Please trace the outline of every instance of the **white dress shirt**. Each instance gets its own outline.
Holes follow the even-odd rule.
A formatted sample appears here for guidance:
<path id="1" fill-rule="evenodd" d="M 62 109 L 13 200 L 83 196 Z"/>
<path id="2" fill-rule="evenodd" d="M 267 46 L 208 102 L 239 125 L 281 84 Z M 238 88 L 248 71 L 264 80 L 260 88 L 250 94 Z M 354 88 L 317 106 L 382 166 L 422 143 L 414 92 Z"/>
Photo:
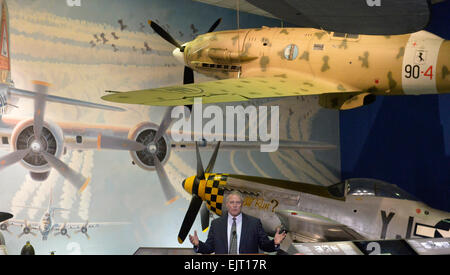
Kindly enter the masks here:
<path id="1" fill-rule="evenodd" d="M 240 239 L 241 235 L 242 227 L 242 213 L 240 213 L 236 218 L 236 225 L 237 243 L 237 253 L 239 254 Z M 230 248 L 230 242 L 231 230 L 233 222 L 233 216 L 228 213 L 228 222 L 227 233 L 228 251 Z"/>

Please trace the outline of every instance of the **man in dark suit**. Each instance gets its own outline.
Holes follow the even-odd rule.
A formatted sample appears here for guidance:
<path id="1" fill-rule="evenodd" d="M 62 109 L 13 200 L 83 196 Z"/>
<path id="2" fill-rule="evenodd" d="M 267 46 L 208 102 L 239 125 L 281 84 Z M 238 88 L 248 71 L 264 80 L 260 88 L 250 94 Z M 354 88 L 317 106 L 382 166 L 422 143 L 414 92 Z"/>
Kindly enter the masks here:
<path id="1" fill-rule="evenodd" d="M 206 243 L 199 241 L 196 230 L 193 236 L 189 234 L 189 238 L 194 247 L 194 249 L 197 253 L 208 254 L 214 253 L 219 254 L 255 254 L 259 252 L 258 248 L 267 252 L 273 252 L 277 250 L 279 246 L 286 236 L 284 232 L 280 234 L 278 229 L 273 240 L 270 240 L 264 231 L 260 220 L 251 216 L 245 214 L 241 212 L 243 199 L 239 192 L 233 191 L 226 197 L 226 205 L 228 212 L 212 222 Z"/>

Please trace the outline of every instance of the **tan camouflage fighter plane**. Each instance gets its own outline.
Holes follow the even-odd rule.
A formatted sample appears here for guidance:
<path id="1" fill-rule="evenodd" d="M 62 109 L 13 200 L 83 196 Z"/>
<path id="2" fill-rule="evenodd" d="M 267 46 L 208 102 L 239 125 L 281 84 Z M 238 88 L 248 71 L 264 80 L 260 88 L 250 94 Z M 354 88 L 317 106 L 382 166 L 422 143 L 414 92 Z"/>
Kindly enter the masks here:
<path id="1" fill-rule="evenodd" d="M 272 237 L 280 226 L 288 232 L 287 238 L 282 247 L 286 252 L 291 242 L 325 242 L 336 241 L 426 238 L 450 238 L 450 213 L 431 208 L 395 185 L 373 179 L 350 179 L 329 186 L 325 186 L 268 178 L 217 173 L 212 172 L 220 144 L 218 143 L 205 171 L 197 147 L 197 175 L 185 179 L 182 183 L 184 189 L 193 196 L 179 232 L 178 239 L 180 243 L 184 241 L 200 210 L 202 228 L 206 231 L 209 226 L 210 212 L 220 216 L 226 213 L 225 198 L 232 191 L 240 191 L 243 196 L 242 212 L 260 218 L 264 229 Z"/>
<path id="2" fill-rule="evenodd" d="M 213 32 L 219 21 L 214 24 L 206 34 L 200 35 L 194 40 L 181 45 L 153 21 L 149 21 L 151 27 L 166 40 L 176 47 L 172 54 L 185 64 L 184 85 L 125 92 L 115 92 L 102 98 L 108 101 L 121 103 L 166 106 L 192 105 L 195 97 L 201 97 L 204 103 L 236 102 L 262 98 L 271 98 L 314 95 L 320 95 L 320 105 L 327 108 L 343 110 L 355 108 L 372 103 L 380 95 L 416 95 L 446 93 L 450 92 L 450 42 L 426 31 L 421 31 L 409 34 L 385 36 L 379 35 L 360 35 L 332 32 L 311 28 L 260 28 Z M 216 81 L 194 83 L 193 71 L 217 78 Z"/>

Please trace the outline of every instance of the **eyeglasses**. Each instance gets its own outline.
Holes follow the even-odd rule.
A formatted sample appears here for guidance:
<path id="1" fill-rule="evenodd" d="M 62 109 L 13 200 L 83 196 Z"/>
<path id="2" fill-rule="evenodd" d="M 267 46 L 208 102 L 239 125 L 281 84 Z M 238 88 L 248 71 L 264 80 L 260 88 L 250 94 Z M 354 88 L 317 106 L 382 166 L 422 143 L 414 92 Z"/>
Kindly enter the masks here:
<path id="1" fill-rule="evenodd" d="M 240 205 L 243 203 L 240 201 L 229 201 L 228 204 L 233 205 Z"/>

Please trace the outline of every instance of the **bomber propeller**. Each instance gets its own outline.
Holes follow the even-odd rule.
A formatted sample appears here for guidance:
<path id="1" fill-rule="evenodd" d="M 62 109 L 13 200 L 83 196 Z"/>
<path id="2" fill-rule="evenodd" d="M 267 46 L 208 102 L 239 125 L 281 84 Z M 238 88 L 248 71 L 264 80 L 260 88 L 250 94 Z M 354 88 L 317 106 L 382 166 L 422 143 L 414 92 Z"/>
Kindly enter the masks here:
<path id="1" fill-rule="evenodd" d="M 49 139 L 52 134 L 44 131 L 45 123 L 44 119 L 45 115 L 48 88 L 50 84 L 38 81 L 33 81 L 35 92 L 34 97 L 34 111 L 33 130 L 29 133 L 29 138 L 25 144 L 25 147 L 6 155 L 0 159 L 0 170 L 12 165 L 29 157 L 36 159 L 43 158 L 50 166 L 56 170 L 74 186 L 80 192 L 84 191 L 90 180 L 72 169 L 58 158 L 49 148 Z M 145 149 L 144 145 L 131 140 L 105 136 L 99 136 L 97 148 L 102 149 L 129 150 L 137 151 Z"/>
<path id="2" fill-rule="evenodd" d="M 172 121 L 171 114 L 173 107 L 168 107 L 159 126 L 159 128 L 155 129 L 153 133 L 149 134 L 142 138 L 137 139 L 144 147 L 144 149 L 137 152 L 140 156 L 140 160 L 144 159 L 148 161 L 152 161 L 152 165 L 156 171 L 163 191 L 168 205 L 169 204 L 177 200 L 180 197 L 178 197 L 174 188 L 171 184 L 166 172 L 163 166 L 162 162 L 166 156 L 167 144 L 164 136 L 170 125 Z"/>

